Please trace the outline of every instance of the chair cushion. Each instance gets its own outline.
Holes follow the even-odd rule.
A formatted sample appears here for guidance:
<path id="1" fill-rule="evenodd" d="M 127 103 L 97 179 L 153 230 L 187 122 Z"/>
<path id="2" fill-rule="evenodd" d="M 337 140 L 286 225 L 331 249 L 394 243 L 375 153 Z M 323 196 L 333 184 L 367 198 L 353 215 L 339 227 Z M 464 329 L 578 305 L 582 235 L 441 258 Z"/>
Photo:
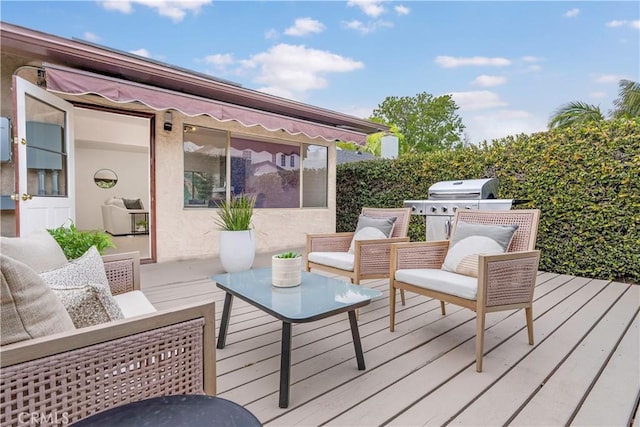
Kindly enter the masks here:
<path id="1" fill-rule="evenodd" d="M 385 239 L 389 237 L 377 228 L 371 227 L 364 227 L 359 230 L 355 233 L 353 237 L 349 248 L 347 252 L 351 254 L 355 253 L 355 242 L 360 240 L 364 240 Z"/>
<path id="2" fill-rule="evenodd" d="M 392 233 L 397 217 L 377 218 L 372 217 L 361 214 L 359 217 L 355 233 L 348 250 L 349 253 L 354 253 L 356 240 L 362 240 L 382 238 L 388 238 Z M 366 231 L 364 237 L 360 237 L 358 233 L 361 230 L 371 228 L 379 230 L 383 237 L 371 237 L 369 236 L 379 235 L 381 234 L 375 234 L 370 230 Z"/>
<path id="3" fill-rule="evenodd" d="M 354 267 L 354 255 L 347 252 L 312 252 L 307 255 L 309 261 L 319 264 L 325 265 L 347 271 L 353 271 Z"/>
<path id="4" fill-rule="evenodd" d="M 71 261 L 65 266 L 55 270 L 44 272 L 40 274 L 44 281 L 58 296 L 69 313 L 76 327 L 84 327 L 124 318 L 123 314 L 111 293 L 109 286 L 102 259 L 95 247 L 91 247 L 88 251 L 79 258 Z"/>
<path id="5" fill-rule="evenodd" d="M 7 237 L 0 237 L 0 252 L 5 255 L 23 263 L 27 265 L 37 273 L 58 268 L 67 264 L 67 259 L 62 249 L 56 241 L 47 230 L 37 230 L 27 236 L 15 238 Z"/>
<path id="6" fill-rule="evenodd" d="M 495 225 L 475 224 L 463 222 L 458 222 L 442 267 L 442 269 L 450 272 L 454 272 L 473 277 L 478 277 L 478 255 L 491 255 L 505 253 L 507 250 L 519 225 Z"/>
<path id="7" fill-rule="evenodd" d="M 129 199 L 123 198 L 122 200 L 124 204 L 127 209 L 143 209 L 143 207 L 142 203 L 140 199 Z"/>
<path id="8" fill-rule="evenodd" d="M 39 275 L 26 264 L 7 256 L 3 252 L 0 256 L 1 282 L 0 297 L 1 301 L 0 314 L 0 345 L 3 345 L 75 329 L 74 325 L 64 306 Z"/>
<path id="9" fill-rule="evenodd" d="M 122 198 L 112 197 L 114 198 L 107 199 L 107 202 L 106 200 L 105 205 L 113 205 L 117 207 L 119 207 L 123 209 L 126 209 L 126 207 L 124 203 Z"/>
<path id="10" fill-rule="evenodd" d="M 127 292 L 120 294 L 114 296 L 115 301 L 123 314 L 124 318 L 128 318 L 150 313 L 156 312 L 155 308 L 141 291 L 137 290 L 135 291 Z"/>
<path id="11" fill-rule="evenodd" d="M 474 301 L 477 297 L 477 278 L 473 278 L 468 276 L 450 272 L 439 269 L 403 269 L 395 271 L 395 279 L 400 281 L 426 289 L 429 289 L 453 295 Z"/>

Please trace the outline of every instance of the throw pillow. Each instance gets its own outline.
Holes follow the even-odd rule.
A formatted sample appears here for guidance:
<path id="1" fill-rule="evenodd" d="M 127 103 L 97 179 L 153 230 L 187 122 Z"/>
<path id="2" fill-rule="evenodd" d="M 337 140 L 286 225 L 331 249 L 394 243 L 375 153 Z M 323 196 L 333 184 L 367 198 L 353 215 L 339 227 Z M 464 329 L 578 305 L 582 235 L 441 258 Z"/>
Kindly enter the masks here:
<path id="1" fill-rule="evenodd" d="M 0 346 L 28 339 L 35 338 L 76 329 L 64 306 L 36 272 L 24 263 L 7 256 L 3 252 L 0 256 L 1 283 L 0 294 L 1 303 L 0 314 Z"/>
<path id="2" fill-rule="evenodd" d="M 62 249 L 48 231 L 43 229 L 35 231 L 27 236 L 14 238 L 10 237 L 0 237 L 0 252 L 5 255 L 23 263 L 33 269 L 37 273 L 58 268 L 67 264 L 67 259 Z"/>
<path id="3" fill-rule="evenodd" d="M 79 258 L 71 261 L 65 266 L 56 270 L 40 273 L 45 282 L 58 296 L 69 313 L 76 327 L 83 327 L 124 318 L 122 313 L 111 293 L 101 256 L 95 247 L 91 247 L 88 251 Z"/>
<path id="4" fill-rule="evenodd" d="M 129 199 L 123 198 L 122 200 L 124 204 L 127 209 L 143 209 L 142 203 L 140 199 Z"/>
<path id="5" fill-rule="evenodd" d="M 355 249 L 355 240 L 361 240 L 383 238 L 388 238 L 392 233 L 397 217 L 379 218 L 370 217 L 362 214 L 359 217 L 355 233 L 347 253 L 354 253 Z M 360 234 L 359 231 L 367 228 L 372 228 L 381 232 L 379 233 L 375 233 L 370 230 Z M 383 237 L 374 237 L 375 235 L 380 236 L 381 233 Z"/>
<path id="6" fill-rule="evenodd" d="M 455 233 L 451 240 L 449 248 L 441 269 L 473 277 L 478 277 L 478 255 L 489 255 L 505 253 L 507 251 L 518 225 L 495 225 L 475 224 L 463 222 L 458 222 L 456 226 Z"/>

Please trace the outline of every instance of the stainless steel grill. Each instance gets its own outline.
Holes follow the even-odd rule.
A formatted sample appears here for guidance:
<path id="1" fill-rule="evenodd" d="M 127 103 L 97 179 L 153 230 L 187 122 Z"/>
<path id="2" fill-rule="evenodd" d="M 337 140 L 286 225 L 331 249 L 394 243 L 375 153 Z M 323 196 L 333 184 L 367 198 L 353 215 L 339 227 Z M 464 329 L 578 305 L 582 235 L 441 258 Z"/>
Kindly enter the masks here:
<path id="1" fill-rule="evenodd" d="M 516 201 L 512 199 L 497 199 L 498 187 L 498 181 L 497 178 L 479 179 L 448 181 L 437 182 L 428 189 L 428 199 L 422 200 L 404 200 L 404 206 L 411 208 L 413 215 L 424 216 L 426 223 L 426 240 L 445 240 L 450 237 L 452 221 L 456 211 L 460 209 L 485 210 L 509 210 Z"/>

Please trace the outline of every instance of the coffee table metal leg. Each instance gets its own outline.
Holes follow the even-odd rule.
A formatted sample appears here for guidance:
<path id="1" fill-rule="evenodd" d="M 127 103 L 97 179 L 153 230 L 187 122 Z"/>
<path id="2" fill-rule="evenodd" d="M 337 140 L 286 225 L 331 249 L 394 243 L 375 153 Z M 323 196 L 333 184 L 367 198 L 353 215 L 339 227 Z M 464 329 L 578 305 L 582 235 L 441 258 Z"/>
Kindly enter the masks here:
<path id="1" fill-rule="evenodd" d="M 357 363 L 359 370 L 365 370 L 365 364 L 357 322 L 357 318 L 355 310 L 353 310 L 348 312 L 355 351 L 356 355 Z"/>
<path id="2" fill-rule="evenodd" d="M 292 334 L 291 323 L 283 322 L 282 327 L 281 354 L 279 401 L 279 408 L 287 408 L 289 403 L 290 374 L 291 354 L 291 338 Z"/>
<path id="3" fill-rule="evenodd" d="M 216 347 L 219 349 L 223 349 L 225 345 L 227 332 L 230 318 L 230 312 L 232 307 L 233 295 L 229 293 L 226 293 L 222 316 L 219 331 L 217 345 Z"/>

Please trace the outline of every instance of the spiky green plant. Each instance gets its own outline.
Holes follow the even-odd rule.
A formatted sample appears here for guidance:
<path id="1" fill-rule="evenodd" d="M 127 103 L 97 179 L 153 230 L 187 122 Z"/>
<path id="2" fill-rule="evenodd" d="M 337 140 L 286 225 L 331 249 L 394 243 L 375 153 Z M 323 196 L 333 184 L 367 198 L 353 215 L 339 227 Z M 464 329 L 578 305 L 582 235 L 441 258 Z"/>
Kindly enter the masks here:
<path id="1" fill-rule="evenodd" d="M 239 195 L 241 196 L 231 198 L 230 202 L 224 201 L 220 204 L 218 213 L 219 217 L 214 220 L 216 225 L 222 230 L 227 231 L 240 231 L 249 230 L 251 227 L 251 223 L 255 205 L 255 197 L 244 195 Z"/>
<path id="2" fill-rule="evenodd" d="M 293 251 L 288 251 L 290 252 L 283 253 L 276 255 L 276 258 L 285 259 L 291 259 L 300 257 L 302 256 L 298 253 Z"/>

